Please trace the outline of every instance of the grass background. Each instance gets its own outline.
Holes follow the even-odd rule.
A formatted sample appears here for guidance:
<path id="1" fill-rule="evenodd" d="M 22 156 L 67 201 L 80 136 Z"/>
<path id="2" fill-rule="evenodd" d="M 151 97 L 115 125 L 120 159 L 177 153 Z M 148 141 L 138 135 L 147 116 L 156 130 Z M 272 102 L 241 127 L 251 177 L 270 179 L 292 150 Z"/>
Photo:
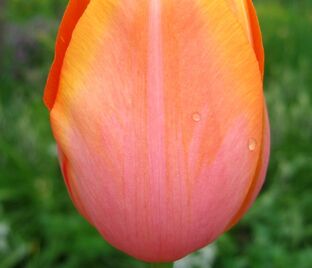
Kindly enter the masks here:
<path id="1" fill-rule="evenodd" d="M 67 268 L 94 267 L 117 268 L 146 267 L 146 264 L 138 262 L 109 246 L 78 214 L 73 207 L 65 189 L 57 163 L 55 144 L 51 135 L 48 119 L 48 114 L 42 103 L 42 93 L 47 73 L 53 56 L 54 42 L 57 27 L 66 3 L 64 0 L 0 0 L 0 268 L 35 267 L 62 267 Z M 262 28 L 266 53 L 265 93 L 267 98 L 271 122 L 272 136 L 271 160 L 266 184 L 259 198 L 250 211 L 238 225 L 228 233 L 224 234 L 214 245 L 213 267 L 223 268 L 286 268 L 290 267 L 305 268 L 312 267 L 312 118 L 312 1 L 259 0 L 255 2 Z M 208 264 L 200 266 L 196 268 L 208 268 Z"/>

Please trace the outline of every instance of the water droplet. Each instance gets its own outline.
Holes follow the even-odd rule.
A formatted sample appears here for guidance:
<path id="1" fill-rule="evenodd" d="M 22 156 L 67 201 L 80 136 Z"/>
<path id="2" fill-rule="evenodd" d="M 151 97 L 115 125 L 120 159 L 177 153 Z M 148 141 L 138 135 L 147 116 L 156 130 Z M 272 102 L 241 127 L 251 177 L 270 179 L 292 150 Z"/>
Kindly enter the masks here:
<path id="1" fill-rule="evenodd" d="M 201 115 L 198 113 L 194 113 L 192 116 L 193 121 L 198 122 L 201 120 Z"/>
<path id="2" fill-rule="evenodd" d="M 250 151 L 254 151 L 256 148 L 257 143 L 255 139 L 251 138 L 252 139 L 249 139 L 248 147 Z"/>

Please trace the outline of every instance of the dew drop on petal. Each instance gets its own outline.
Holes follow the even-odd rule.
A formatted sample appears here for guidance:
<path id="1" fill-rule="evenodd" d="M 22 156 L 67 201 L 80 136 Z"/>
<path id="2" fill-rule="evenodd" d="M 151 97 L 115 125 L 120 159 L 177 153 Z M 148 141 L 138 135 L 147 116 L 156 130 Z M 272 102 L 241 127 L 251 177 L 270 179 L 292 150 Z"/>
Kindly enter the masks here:
<path id="1" fill-rule="evenodd" d="M 255 139 L 251 138 L 250 140 L 249 138 L 248 147 L 250 151 L 254 151 L 256 148 L 256 146 L 257 144 Z"/>
<path id="2" fill-rule="evenodd" d="M 198 113 L 194 113 L 192 116 L 193 121 L 198 122 L 201 120 L 201 115 Z"/>

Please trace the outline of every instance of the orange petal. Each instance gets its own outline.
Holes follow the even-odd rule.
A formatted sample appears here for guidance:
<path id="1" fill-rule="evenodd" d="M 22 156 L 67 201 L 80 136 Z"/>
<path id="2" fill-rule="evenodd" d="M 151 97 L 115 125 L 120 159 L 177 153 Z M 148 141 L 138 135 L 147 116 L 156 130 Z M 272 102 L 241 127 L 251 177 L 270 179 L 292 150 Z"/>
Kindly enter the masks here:
<path id="1" fill-rule="evenodd" d="M 86 220 L 87 219 L 90 224 L 92 224 L 92 222 L 89 216 L 87 211 L 86 211 L 82 202 L 81 201 L 77 191 L 77 185 L 76 187 L 75 177 L 73 173 L 73 171 L 67 158 L 58 146 L 58 152 L 60 165 L 65 184 L 66 184 L 67 189 L 71 199 L 74 205 L 82 216 L 84 216 Z"/>
<path id="2" fill-rule="evenodd" d="M 265 178 L 269 159 L 270 151 L 270 138 L 269 121 L 267 109 L 265 104 L 263 131 L 263 139 L 261 149 L 261 155 L 258 161 L 257 167 L 254 174 L 250 188 L 241 207 L 240 208 L 231 220 L 229 224 L 225 229 L 228 230 L 234 226 L 243 216 L 250 207 L 259 193 L 263 185 Z"/>
<path id="3" fill-rule="evenodd" d="M 51 110 L 54 104 L 58 90 L 59 84 L 60 74 L 62 69 L 63 61 L 65 54 L 71 39 L 72 33 L 78 21 L 85 10 L 90 0 L 70 0 L 62 20 L 57 37 L 56 41 L 55 54 L 54 60 L 49 74 L 46 85 L 44 95 L 44 101 L 49 110 Z"/>
<path id="4" fill-rule="evenodd" d="M 258 20 L 255 9 L 253 5 L 252 0 L 227 0 L 234 13 L 235 13 L 240 23 L 244 29 L 247 35 L 250 42 L 253 46 L 255 53 L 259 63 L 259 68 L 263 78 L 264 68 L 264 51 L 263 47 L 261 31 L 260 29 Z"/>

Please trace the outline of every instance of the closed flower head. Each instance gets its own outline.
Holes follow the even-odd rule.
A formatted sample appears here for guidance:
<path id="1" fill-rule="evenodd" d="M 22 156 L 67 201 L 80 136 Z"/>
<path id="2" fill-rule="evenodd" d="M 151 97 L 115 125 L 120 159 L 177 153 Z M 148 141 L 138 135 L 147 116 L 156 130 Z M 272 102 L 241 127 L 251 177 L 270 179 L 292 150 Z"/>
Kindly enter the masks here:
<path id="1" fill-rule="evenodd" d="M 139 259 L 152 262 L 174 261 L 210 243 L 236 223 L 251 205 L 263 184 L 269 157 L 269 127 L 263 91 L 263 49 L 259 27 L 252 0 L 72 0 L 68 4 L 57 38 L 55 58 L 46 86 L 44 100 L 50 112 L 52 130 L 58 145 L 60 162 L 68 191 L 77 209 L 101 234 L 109 242 L 117 248 Z"/>

